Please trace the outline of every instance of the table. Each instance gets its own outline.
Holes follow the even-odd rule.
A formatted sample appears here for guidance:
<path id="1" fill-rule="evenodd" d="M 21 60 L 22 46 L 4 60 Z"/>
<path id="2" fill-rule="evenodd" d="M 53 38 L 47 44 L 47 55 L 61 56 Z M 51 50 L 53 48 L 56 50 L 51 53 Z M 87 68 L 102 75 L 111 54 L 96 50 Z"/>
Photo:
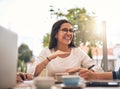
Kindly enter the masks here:
<path id="1" fill-rule="evenodd" d="M 25 81 L 24 83 L 19 83 L 19 84 L 17 84 L 13 89 L 36 89 L 35 85 L 33 84 L 33 81 Z M 120 86 L 119 87 L 84 87 L 83 89 L 120 89 Z M 63 88 L 61 88 L 60 84 L 56 84 L 55 85 L 51 87 L 51 89 L 63 89 Z M 75 88 L 71 88 L 71 89 L 75 89 Z M 76 89 L 80 89 L 80 88 L 76 88 Z M 66 89 L 68 89 L 67 87 Z M 65 89 L 65 88 L 64 88 Z"/>

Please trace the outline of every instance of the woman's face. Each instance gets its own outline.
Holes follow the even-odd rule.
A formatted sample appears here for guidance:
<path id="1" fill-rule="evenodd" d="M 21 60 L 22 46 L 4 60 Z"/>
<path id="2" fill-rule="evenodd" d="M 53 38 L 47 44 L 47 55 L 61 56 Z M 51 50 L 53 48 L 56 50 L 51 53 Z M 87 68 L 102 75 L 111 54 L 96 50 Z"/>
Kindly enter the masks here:
<path id="1" fill-rule="evenodd" d="M 69 23 L 63 23 L 61 26 L 61 27 L 56 35 L 57 42 L 58 46 L 60 44 L 65 45 L 69 45 L 71 42 L 73 38 L 73 28 L 71 24 Z"/>

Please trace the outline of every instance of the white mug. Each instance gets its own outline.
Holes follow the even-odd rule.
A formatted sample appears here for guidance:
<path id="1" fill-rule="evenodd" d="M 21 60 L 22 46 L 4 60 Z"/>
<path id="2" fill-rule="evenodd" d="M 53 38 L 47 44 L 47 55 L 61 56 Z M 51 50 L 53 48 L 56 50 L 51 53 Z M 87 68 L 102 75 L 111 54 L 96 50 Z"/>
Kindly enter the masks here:
<path id="1" fill-rule="evenodd" d="M 62 76 L 67 75 L 69 75 L 69 73 L 56 73 L 55 76 L 55 80 L 58 82 L 62 82 Z"/>

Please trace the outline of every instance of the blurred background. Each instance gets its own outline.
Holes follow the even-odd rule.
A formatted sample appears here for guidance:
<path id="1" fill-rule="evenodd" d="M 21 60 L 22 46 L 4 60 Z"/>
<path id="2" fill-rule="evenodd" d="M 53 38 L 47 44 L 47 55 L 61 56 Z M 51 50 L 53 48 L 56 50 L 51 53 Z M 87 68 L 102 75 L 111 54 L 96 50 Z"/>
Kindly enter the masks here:
<path id="1" fill-rule="evenodd" d="M 49 36 L 53 23 L 59 19 L 66 19 L 72 22 L 74 26 L 75 32 L 75 43 L 76 45 L 81 47 L 92 59 L 96 61 L 97 64 L 103 67 L 105 71 L 107 71 L 118 70 L 120 66 L 120 35 L 120 27 L 119 25 L 120 21 L 119 0 L 65 0 L 42 0 L 44 1 L 36 0 L 0 0 L 0 26 L 8 29 L 13 31 L 18 34 L 18 71 L 22 71 L 27 72 L 27 67 L 36 60 L 42 48 L 48 46 L 49 40 Z"/>

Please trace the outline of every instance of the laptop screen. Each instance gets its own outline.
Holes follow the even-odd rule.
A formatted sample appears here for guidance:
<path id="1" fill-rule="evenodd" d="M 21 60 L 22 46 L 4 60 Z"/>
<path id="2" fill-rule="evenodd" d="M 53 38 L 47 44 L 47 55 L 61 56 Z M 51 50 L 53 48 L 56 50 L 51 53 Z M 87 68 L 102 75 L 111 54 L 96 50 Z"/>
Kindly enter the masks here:
<path id="1" fill-rule="evenodd" d="M 3 88 L 10 88 L 14 86 L 15 86 L 16 82 L 16 72 L 17 68 L 16 70 L 17 66 L 17 34 L 16 34 L 13 32 L 9 30 L 7 30 L 7 29 L 0 26 L 0 89 Z"/>

